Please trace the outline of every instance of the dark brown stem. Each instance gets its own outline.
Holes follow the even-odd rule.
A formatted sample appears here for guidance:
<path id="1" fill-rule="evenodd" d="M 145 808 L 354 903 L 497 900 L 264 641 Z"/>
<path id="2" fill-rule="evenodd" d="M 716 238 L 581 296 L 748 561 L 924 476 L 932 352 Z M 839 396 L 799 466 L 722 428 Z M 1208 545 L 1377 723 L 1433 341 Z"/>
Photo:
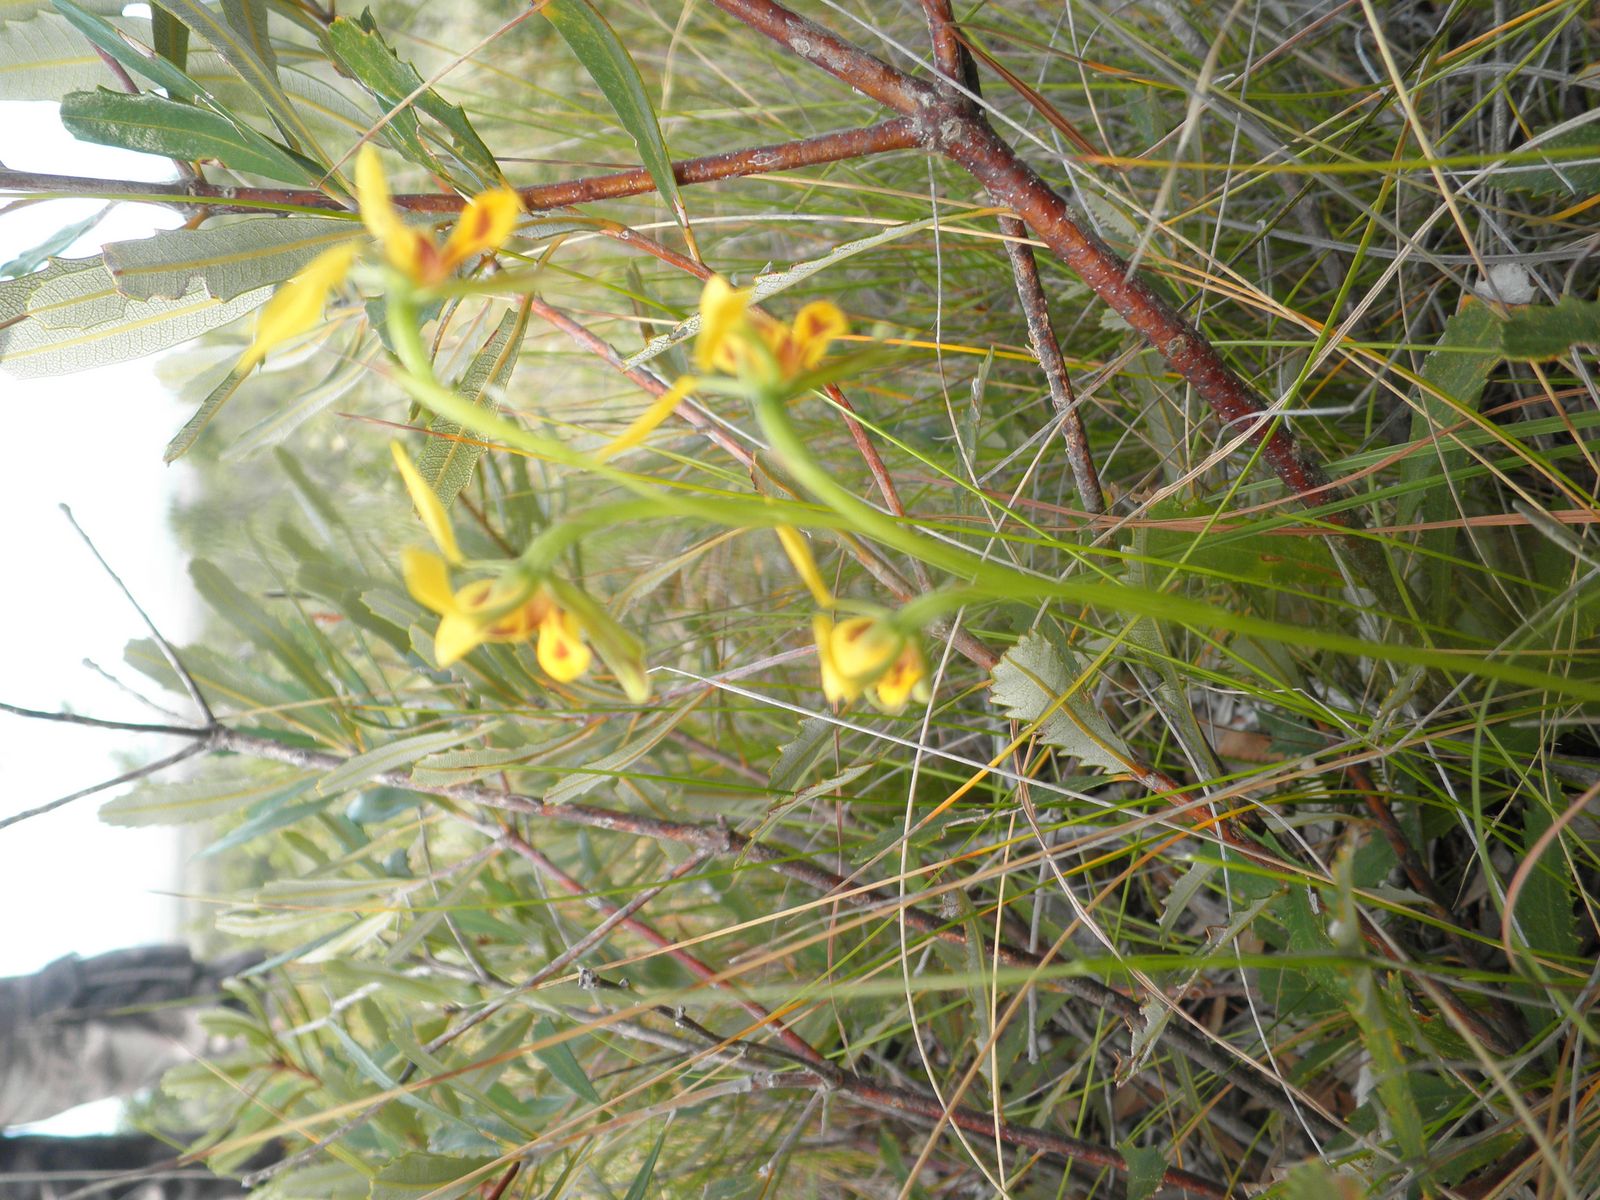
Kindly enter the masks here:
<path id="1" fill-rule="evenodd" d="M 241 213 L 269 209 L 346 212 L 339 200 L 313 189 L 220 186 L 201 182 L 153 183 L 0 170 L 0 192 L 23 192 L 42 196 L 89 195 L 203 208 L 212 213 Z M 687 185 L 794 169 L 914 147 L 919 142 L 913 123 L 895 118 L 869 127 L 681 161 L 673 165 L 677 181 Z M 643 168 L 559 183 L 539 185 L 518 189 L 526 209 L 533 212 L 647 193 L 655 189 L 651 177 Z M 461 211 L 466 200 L 450 192 L 396 194 L 392 203 L 406 211 L 447 215 Z"/>
<path id="2" fill-rule="evenodd" d="M 1046 379 L 1052 403 L 1060 421 L 1062 435 L 1080 501 L 1086 511 L 1098 515 L 1106 512 L 1103 493 L 1065 363 L 1054 330 L 1032 248 L 1023 241 L 1026 231 L 1020 220 L 1002 216 L 1000 223 L 1018 294 L 1028 328 L 1030 342 Z"/>

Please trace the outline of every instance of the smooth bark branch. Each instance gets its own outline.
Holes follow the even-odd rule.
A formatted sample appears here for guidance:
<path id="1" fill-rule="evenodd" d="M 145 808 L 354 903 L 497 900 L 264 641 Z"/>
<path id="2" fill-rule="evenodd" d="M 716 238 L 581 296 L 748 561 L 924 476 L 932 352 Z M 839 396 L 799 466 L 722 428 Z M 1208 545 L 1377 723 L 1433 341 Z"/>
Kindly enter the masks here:
<path id="1" fill-rule="evenodd" d="M 0 191 L 42 196 L 78 195 L 169 204 L 187 208 L 203 208 L 213 214 L 255 212 L 270 208 L 306 211 L 349 211 L 339 201 L 315 189 L 226 186 L 198 182 L 156 183 L 0 170 Z M 696 184 L 826 164 L 917 146 L 915 125 L 898 117 L 872 126 L 675 162 L 674 172 L 679 184 Z M 534 212 L 648 193 L 656 188 L 649 174 L 641 168 L 566 182 L 529 186 L 517 190 L 527 210 Z M 447 215 L 461 211 L 466 199 L 449 192 L 397 194 L 391 201 L 405 211 Z"/>

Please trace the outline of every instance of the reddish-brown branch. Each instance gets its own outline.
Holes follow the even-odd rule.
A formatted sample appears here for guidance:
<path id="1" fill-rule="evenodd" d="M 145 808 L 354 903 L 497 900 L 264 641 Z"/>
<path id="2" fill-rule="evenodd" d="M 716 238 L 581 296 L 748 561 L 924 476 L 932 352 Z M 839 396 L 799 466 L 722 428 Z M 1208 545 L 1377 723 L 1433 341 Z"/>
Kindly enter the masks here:
<path id="1" fill-rule="evenodd" d="M 212 213 L 245 213 L 268 209 L 292 209 L 302 211 L 346 211 L 337 199 L 314 189 L 221 186 L 202 182 L 155 183 L 0 170 L 0 191 L 41 195 L 87 195 L 203 208 Z M 914 147 L 918 141 L 913 123 L 898 118 L 864 128 L 841 131 L 814 137 L 675 162 L 673 171 L 679 183 L 687 185 L 795 169 Z M 647 193 L 655 189 L 651 176 L 642 168 L 565 182 L 530 186 L 517 190 L 527 209 L 534 212 Z M 466 200 L 450 192 L 402 193 L 393 197 L 394 205 L 408 211 L 446 215 L 460 211 Z"/>
<path id="2" fill-rule="evenodd" d="M 1025 234 L 1023 223 L 1015 218 L 1003 217 L 1000 222 L 1031 344 L 1046 379 L 1053 406 L 1059 418 L 1069 464 L 1081 503 L 1086 511 L 1098 515 L 1106 512 L 1103 493 L 1063 355 L 1056 337 L 1032 248 L 1021 239 Z"/>

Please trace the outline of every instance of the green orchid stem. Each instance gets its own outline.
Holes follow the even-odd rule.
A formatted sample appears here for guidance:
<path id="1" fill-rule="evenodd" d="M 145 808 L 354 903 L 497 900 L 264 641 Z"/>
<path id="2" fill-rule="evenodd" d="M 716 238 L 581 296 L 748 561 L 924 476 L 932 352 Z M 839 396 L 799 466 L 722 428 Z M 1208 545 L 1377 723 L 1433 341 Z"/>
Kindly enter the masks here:
<path id="1" fill-rule="evenodd" d="M 1600 700 L 1600 684 L 1565 677 L 1495 658 L 1462 654 L 1416 646 L 1379 643 L 1317 627 L 1302 627 L 1237 612 L 1180 596 L 1120 584 L 1039 578 L 984 561 L 918 535 L 849 494 L 814 462 L 775 396 L 757 397 L 756 412 L 767 438 L 800 482 L 826 505 L 798 520 L 794 507 L 762 498 L 691 499 L 510 423 L 437 382 L 423 345 L 411 296 L 402 285 L 389 291 L 390 334 L 404 371 L 396 379 L 423 407 L 483 437 L 559 464 L 595 473 L 648 502 L 649 517 L 680 516 L 720 527 L 768 527 L 783 524 L 859 532 L 967 581 L 967 587 L 950 591 L 950 601 L 928 597 L 929 606 L 964 598 L 1034 602 L 1051 599 L 1191 625 L 1197 629 L 1221 629 L 1278 642 L 1494 679 L 1582 699 Z"/>

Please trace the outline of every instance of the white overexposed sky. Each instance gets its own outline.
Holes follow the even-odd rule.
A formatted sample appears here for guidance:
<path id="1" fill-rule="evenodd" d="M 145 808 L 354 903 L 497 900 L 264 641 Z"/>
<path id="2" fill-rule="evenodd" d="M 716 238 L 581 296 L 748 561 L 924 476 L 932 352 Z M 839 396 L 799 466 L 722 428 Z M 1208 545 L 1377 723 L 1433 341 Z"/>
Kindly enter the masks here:
<path id="1" fill-rule="evenodd" d="M 178 643 L 197 622 L 187 569 L 168 535 L 167 513 L 189 475 L 184 465 L 164 466 L 161 451 L 186 415 L 154 376 L 154 357 L 57 378 L 19 381 L 0 374 L 0 415 L 6 430 L 0 497 L 4 526 L 0 564 L 0 626 L 6 637 L 0 664 L 0 699 L 39 710 L 63 709 L 131 721 L 165 720 L 81 665 L 87 657 L 193 719 L 186 702 L 157 691 L 121 664 L 124 644 L 146 633 L 139 619 L 72 530 L 57 506 L 65 502 L 164 633 Z M 113 828 L 99 823 L 96 812 L 111 790 L 0 831 L 0 976 L 31 972 L 65 953 L 91 954 L 117 947 L 178 939 L 179 848 L 175 830 Z M 177 749 L 178 742 L 27 720 L 0 713 L 0 818 L 43 804 Z M 61 127 L 52 104 L 0 102 L 0 158 L 10 169 L 147 180 L 172 178 L 167 161 L 77 142 Z M 62 200 L 0 210 L 0 264 L 101 207 L 98 201 Z M 102 242 L 136 238 L 182 223 L 175 213 L 151 206 L 120 205 L 64 256 L 92 255 Z M 51 1133 L 104 1131 L 116 1102 L 50 1122 Z"/>

